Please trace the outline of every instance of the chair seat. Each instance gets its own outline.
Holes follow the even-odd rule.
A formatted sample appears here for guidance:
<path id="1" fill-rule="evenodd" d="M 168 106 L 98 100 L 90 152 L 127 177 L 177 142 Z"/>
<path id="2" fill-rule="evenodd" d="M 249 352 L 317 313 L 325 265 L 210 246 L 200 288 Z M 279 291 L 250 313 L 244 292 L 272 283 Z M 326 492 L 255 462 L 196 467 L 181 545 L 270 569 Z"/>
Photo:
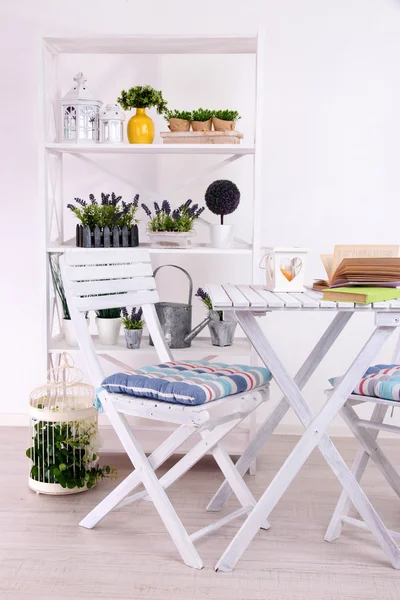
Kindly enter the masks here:
<path id="1" fill-rule="evenodd" d="M 369 368 L 355 388 L 351 397 L 354 399 L 358 398 L 366 401 L 373 398 L 377 398 L 383 401 L 389 401 L 394 404 L 400 402 L 400 365 L 395 365 L 379 364 Z M 329 379 L 329 383 L 334 387 L 341 381 L 342 377 Z"/>
<path id="2" fill-rule="evenodd" d="M 203 361 L 192 361 L 190 362 L 169 362 L 154 366 L 148 366 L 141 369 L 111 375 L 102 382 L 102 387 L 111 394 L 128 395 L 143 399 L 148 399 L 175 404 L 194 406 L 211 402 L 230 396 L 236 396 L 266 385 L 271 380 L 271 374 L 267 368 L 234 364 L 214 363 Z"/>

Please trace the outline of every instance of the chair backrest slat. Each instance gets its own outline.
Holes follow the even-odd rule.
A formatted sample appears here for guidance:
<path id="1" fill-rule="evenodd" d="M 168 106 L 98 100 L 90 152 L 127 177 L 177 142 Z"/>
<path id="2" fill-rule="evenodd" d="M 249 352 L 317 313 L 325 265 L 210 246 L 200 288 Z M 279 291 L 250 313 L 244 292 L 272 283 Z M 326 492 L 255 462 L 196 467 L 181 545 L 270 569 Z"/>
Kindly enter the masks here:
<path id="1" fill-rule="evenodd" d="M 148 251 L 141 249 L 88 249 L 86 250 L 67 250 L 60 260 L 61 273 L 68 305 L 80 348 L 85 358 L 94 385 L 99 386 L 104 376 L 89 331 L 84 321 L 83 313 L 92 310 L 137 306 L 142 306 L 147 326 L 155 344 L 159 359 L 163 362 L 174 359 L 165 341 L 154 305 L 159 299 Z"/>

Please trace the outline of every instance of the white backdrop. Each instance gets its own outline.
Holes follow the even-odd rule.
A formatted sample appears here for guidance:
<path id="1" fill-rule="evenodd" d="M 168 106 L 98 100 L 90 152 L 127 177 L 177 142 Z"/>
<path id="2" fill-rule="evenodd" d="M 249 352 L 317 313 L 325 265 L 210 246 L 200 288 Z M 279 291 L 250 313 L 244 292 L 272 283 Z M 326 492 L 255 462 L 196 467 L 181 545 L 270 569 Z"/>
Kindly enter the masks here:
<path id="1" fill-rule="evenodd" d="M 29 391 L 42 381 L 45 368 L 44 341 L 44 240 L 43 201 L 38 192 L 39 131 L 38 114 L 39 90 L 37 44 L 39 36 L 56 35 L 147 33 L 248 33 L 264 26 L 267 39 L 265 133 L 265 173 L 262 243 L 274 245 L 294 245 L 310 247 L 308 279 L 322 275 L 318 254 L 330 251 L 335 243 L 399 243 L 398 211 L 400 118 L 398 108 L 400 104 L 400 3 L 396 0 L 253 0 L 245 5 L 238 0 L 203 1 L 200 5 L 179 0 L 150 0 L 138 10 L 134 0 L 42 0 L 7 3 L 3 0 L 0 7 L 2 92 L 0 96 L 2 196 L 0 206 L 2 228 L 0 257 L 2 278 L 0 320 L 2 393 L 0 397 L 0 423 L 18 423 L 26 410 Z M 121 88 L 147 82 L 164 90 L 172 107 L 205 105 L 237 108 L 244 116 L 240 129 L 251 132 L 253 99 L 249 81 L 254 67 L 251 57 L 218 57 L 218 67 L 212 57 L 178 58 L 137 57 L 104 59 L 104 63 L 87 56 L 69 58 L 62 67 L 62 91 L 68 90 L 71 77 L 79 70 L 85 70 L 90 86 L 106 102 L 113 102 Z M 284 362 L 294 373 L 332 316 L 306 314 L 272 315 L 264 323 Z M 372 316 L 356 315 L 353 323 L 306 388 L 316 410 L 324 400 L 321 393 L 329 376 L 341 374 L 372 329 Z M 244 279 L 250 276 L 250 262 L 245 258 L 213 261 L 213 275 L 203 258 L 185 258 L 179 263 L 191 269 L 197 285 L 213 278 Z M 143 166 L 136 157 L 128 166 L 149 177 L 158 189 L 192 172 L 193 163 L 178 162 L 166 157 Z M 94 170 L 83 173 L 72 159 L 66 168 L 76 171 L 79 190 L 70 180 L 65 190 L 66 203 L 72 196 L 115 189 L 127 196 L 132 192 Z M 248 209 L 250 164 L 245 157 L 220 175 L 235 180 L 243 192 L 240 210 L 233 218 L 242 237 L 248 236 Z M 176 201 L 188 197 L 201 201 L 208 180 L 176 195 Z M 301 432 L 296 418 L 289 414 L 280 431 Z M 340 421 L 332 429 L 337 433 L 346 433 Z M 203 314 L 198 304 L 193 321 L 199 321 Z M 124 170 L 129 164 L 123 162 L 115 166 Z M 176 294 L 184 293 L 178 282 Z M 389 348 L 380 358 L 390 357 Z"/>

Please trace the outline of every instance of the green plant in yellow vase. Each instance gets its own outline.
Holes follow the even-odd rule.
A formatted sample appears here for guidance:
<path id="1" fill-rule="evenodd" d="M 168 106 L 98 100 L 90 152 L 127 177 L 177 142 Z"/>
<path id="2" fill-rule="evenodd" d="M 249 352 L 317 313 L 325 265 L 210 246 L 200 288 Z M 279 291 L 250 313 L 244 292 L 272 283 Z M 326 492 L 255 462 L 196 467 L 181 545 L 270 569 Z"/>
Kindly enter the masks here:
<path id="1" fill-rule="evenodd" d="M 167 103 L 163 97 L 161 90 L 156 90 L 149 85 L 132 87 L 126 91 L 122 90 L 121 95 L 117 100 L 124 110 L 136 109 L 136 114 L 129 119 L 127 129 L 128 139 L 130 143 L 152 144 L 154 137 L 154 124 L 152 120 L 146 113 L 146 108 L 156 107 L 158 114 L 164 114 L 167 108 Z"/>

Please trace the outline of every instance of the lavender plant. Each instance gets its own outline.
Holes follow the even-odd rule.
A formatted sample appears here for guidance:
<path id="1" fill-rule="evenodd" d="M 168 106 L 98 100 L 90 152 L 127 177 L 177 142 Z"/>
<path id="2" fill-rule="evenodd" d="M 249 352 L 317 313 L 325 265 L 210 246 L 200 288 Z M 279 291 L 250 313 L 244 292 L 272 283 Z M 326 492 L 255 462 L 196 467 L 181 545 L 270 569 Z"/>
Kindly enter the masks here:
<path id="1" fill-rule="evenodd" d="M 240 192 L 237 186 L 232 181 L 226 180 L 217 180 L 210 184 L 205 193 L 205 201 L 209 210 L 215 214 L 220 215 L 220 220 L 222 226 L 223 224 L 225 215 L 233 213 L 238 207 L 240 200 Z"/>
<path id="2" fill-rule="evenodd" d="M 89 203 L 79 197 L 74 199 L 77 205 L 69 204 L 67 206 L 81 222 L 82 226 L 88 226 L 91 230 L 95 227 L 103 228 L 107 226 L 111 229 L 116 226 L 121 228 L 125 226 L 129 229 L 134 224 L 139 221 L 135 218 L 138 209 L 139 197 L 137 193 L 132 202 L 127 203 L 122 200 L 122 196 L 117 196 L 114 192 L 110 194 L 101 193 L 101 200 L 99 204 L 93 194 L 89 194 Z"/>
<path id="3" fill-rule="evenodd" d="M 176 209 L 172 211 L 170 203 L 165 199 L 160 206 L 157 202 L 154 202 L 154 215 L 145 203 L 141 205 L 147 216 L 149 217 L 148 230 L 154 232 L 161 232 L 165 231 L 172 232 L 188 232 L 193 230 L 195 220 L 200 216 L 206 207 L 199 207 L 197 203 L 193 204 L 190 199 Z"/>
<path id="4" fill-rule="evenodd" d="M 145 322 L 143 318 L 143 313 L 142 308 L 137 309 L 133 307 L 130 314 L 125 306 L 121 309 L 122 315 L 122 321 L 124 328 L 128 330 L 132 330 L 143 329 Z"/>
<path id="5" fill-rule="evenodd" d="M 198 297 L 203 303 L 209 311 L 213 311 L 211 300 L 209 294 L 205 292 L 203 288 L 198 288 L 197 293 L 196 291 L 195 297 Z M 223 311 L 214 311 L 218 314 L 219 320 L 222 321 L 223 319 Z"/>

